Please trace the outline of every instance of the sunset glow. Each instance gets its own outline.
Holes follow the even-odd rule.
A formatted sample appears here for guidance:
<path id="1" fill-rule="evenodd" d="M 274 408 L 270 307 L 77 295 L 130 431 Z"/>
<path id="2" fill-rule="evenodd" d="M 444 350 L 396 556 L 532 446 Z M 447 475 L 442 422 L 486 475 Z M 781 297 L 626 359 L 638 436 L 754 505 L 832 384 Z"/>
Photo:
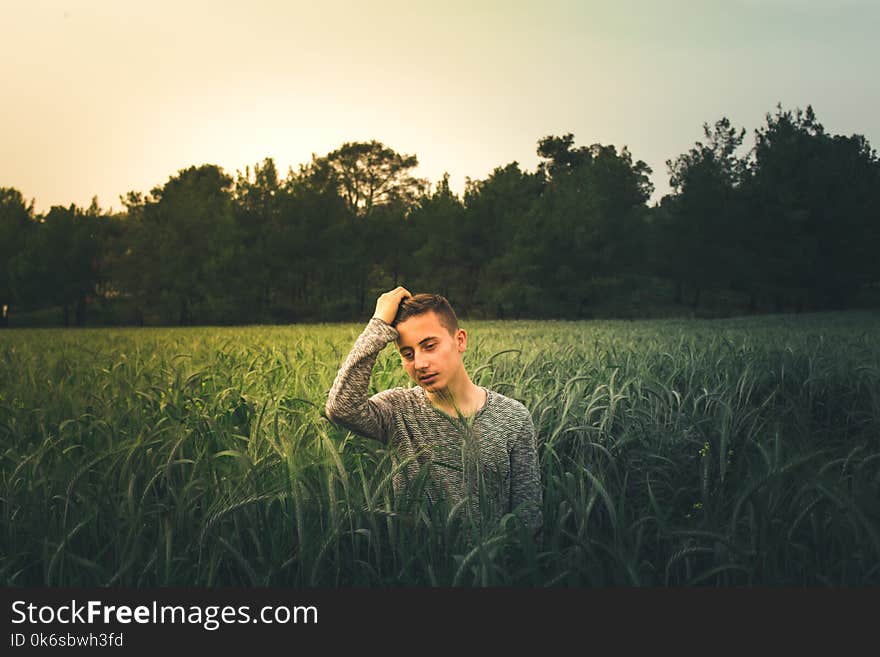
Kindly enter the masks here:
<path id="1" fill-rule="evenodd" d="M 880 139 L 880 89 L 868 69 L 880 11 L 876 3 L 766 2 L 618 2 L 613 7 L 601 2 L 458 2 L 192 2 L 121 3 L 104 0 L 9 2 L 0 4 L 7 26 L 0 48 L 4 85 L 4 119 L 0 124 L 0 181 L 35 199 L 38 213 L 55 204 L 87 205 L 94 194 L 102 206 L 120 208 L 118 196 L 130 190 L 148 191 L 185 166 L 214 162 L 230 173 L 272 156 L 282 173 L 351 140 L 379 140 L 399 152 L 419 156 L 418 174 L 435 182 L 448 170 L 453 189 L 461 193 L 466 175 L 477 179 L 514 160 L 530 170 L 537 164 L 536 143 L 543 135 L 573 132 L 578 142 L 623 145 L 654 169 L 655 199 L 668 191 L 665 162 L 701 136 L 700 126 L 724 115 L 752 131 L 775 105 L 814 106 L 831 130 Z"/>

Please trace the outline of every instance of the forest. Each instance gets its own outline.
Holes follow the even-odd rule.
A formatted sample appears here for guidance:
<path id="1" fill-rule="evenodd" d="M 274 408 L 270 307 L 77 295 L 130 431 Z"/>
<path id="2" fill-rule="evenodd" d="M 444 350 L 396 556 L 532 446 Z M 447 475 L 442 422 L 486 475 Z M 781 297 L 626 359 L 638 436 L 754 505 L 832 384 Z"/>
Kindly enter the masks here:
<path id="1" fill-rule="evenodd" d="M 724 118 L 703 126 L 703 139 L 665 163 L 672 192 L 650 206 L 652 169 L 623 146 L 576 145 L 574 134 L 549 135 L 537 140 L 538 167 L 531 173 L 515 162 L 497 168 L 484 180 L 467 179 L 462 197 L 451 191 L 447 174 L 435 184 L 414 175 L 418 156 L 397 153 L 379 141 L 347 143 L 282 175 L 271 157 L 232 176 L 213 163 L 181 170 L 148 193 L 128 191 L 119 212 L 104 211 L 94 198 L 89 208 L 54 206 L 43 215 L 15 188 L 0 186 L 0 326 L 55 325 L 59 326 L 250 324 L 363 320 L 378 293 L 396 286 L 446 295 L 461 316 L 479 319 L 710 316 L 833 310 L 880 305 L 880 160 L 864 135 L 830 135 L 810 107 L 785 110 L 779 104 L 746 144 L 746 131 Z"/>

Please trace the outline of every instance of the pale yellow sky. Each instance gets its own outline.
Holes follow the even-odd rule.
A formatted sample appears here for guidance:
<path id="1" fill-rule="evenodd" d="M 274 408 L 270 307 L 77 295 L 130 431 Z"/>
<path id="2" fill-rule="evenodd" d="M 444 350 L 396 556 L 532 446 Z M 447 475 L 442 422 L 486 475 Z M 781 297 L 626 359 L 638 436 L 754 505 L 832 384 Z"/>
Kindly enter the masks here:
<path id="1" fill-rule="evenodd" d="M 832 3 L 798 0 L 706 2 L 621 0 L 615 3 L 585 1 L 381 2 L 233 2 L 85 0 L 0 0 L 4 28 L 0 48 L 0 71 L 4 88 L 0 126 L 0 186 L 15 186 L 43 212 L 54 204 L 86 204 L 96 194 L 102 207 L 121 208 L 118 196 L 130 190 L 147 191 L 192 164 L 215 163 L 231 174 L 270 155 L 284 172 L 351 140 L 378 139 L 399 152 L 418 155 L 421 175 L 435 182 L 448 170 L 454 190 L 462 191 L 465 177 L 482 178 L 514 159 L 533 171 L 539 137 L 573 131 L 579 146 L 597 142 L 626 146 L 654 169 L 655 199 L 668 190 L 665 160 L 685 151 L 701 136 L 700 125 L 725 115 L 751 132 L 779 100 L 786 107 L 813 105 L 829 132 L 865 134 L 875 147 L 880 139 L 880 87 L 873 72 L 880 3 L 857 0 Z"/>

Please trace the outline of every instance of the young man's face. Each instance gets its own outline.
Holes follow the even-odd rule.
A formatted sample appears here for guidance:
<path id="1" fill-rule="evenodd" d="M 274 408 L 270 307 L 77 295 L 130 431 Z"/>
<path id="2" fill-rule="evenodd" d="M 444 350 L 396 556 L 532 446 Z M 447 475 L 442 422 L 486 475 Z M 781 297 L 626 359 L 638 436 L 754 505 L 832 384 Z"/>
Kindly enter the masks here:
<path id="1" fill-rule="evenodd" d="M 463 329 L 458 329 L 453 337 L 441 323 L 436 313 L 429 311 L 396 324 L 399 335 L 397 343 L 404 368 L 410 377 L 426 390 L 432 392 L 444 389 L 458 376 L 463 367 L 461 356 L 466 349 L 467 335 Z"/>

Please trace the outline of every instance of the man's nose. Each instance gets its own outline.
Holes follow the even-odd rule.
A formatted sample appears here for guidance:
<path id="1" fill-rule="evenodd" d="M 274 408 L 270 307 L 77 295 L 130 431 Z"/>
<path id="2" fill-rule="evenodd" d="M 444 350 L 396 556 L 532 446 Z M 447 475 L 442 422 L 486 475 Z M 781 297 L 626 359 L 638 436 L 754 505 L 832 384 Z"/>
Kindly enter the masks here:
<path id="1" fill-rule="evenodd" d="M 426 358 L 423 354 L 416 353 L 414 358 L 415 366 L 416 371 L 427 371 L 429 364 Z"/>

